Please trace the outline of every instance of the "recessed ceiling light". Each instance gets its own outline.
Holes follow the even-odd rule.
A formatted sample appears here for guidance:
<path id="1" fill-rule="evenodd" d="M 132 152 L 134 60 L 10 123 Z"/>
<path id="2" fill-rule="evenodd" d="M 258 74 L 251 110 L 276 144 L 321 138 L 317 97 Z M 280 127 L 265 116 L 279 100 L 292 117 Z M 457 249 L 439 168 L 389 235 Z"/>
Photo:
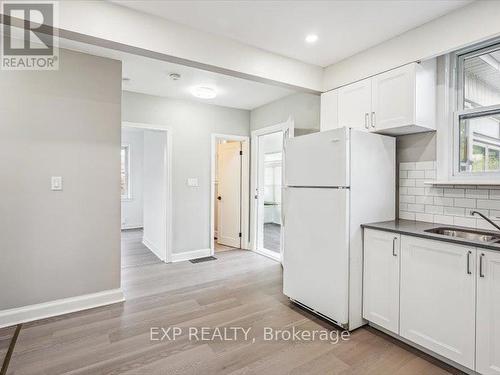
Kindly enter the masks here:
<path id="1" fill-rule="evenodd" d="M 306 42 L 311 44 L 316 42 L 318 39 L 318 35 L 314 34 L 310 34 L 306 36 L 305 40 Z"/>
<path id="2" fill-rule="evenodd" d="M 216 98 L 217 94 L 216 90 L 210 87 L 202 86 L 197 86 L 192 89 L 192 94 L 196 97 L 203 99 L 211 99 Z"/>

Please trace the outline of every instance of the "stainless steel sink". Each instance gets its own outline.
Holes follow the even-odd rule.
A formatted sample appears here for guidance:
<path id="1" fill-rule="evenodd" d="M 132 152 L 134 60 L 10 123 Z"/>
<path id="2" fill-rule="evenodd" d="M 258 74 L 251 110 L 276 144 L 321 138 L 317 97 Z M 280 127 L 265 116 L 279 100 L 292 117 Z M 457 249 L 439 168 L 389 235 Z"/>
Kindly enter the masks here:
<path id="1" fill-rule="evenodd" d="M 427 230 L 425 232 L 433 233 L 447 236 L 460 238 L 468 240 L 486 243 L 495 243 L 500 241 L 500 233 L 498 234 L 487 232 L 472 230 L 454 228 L 446 227 L 440 227 Z"/>

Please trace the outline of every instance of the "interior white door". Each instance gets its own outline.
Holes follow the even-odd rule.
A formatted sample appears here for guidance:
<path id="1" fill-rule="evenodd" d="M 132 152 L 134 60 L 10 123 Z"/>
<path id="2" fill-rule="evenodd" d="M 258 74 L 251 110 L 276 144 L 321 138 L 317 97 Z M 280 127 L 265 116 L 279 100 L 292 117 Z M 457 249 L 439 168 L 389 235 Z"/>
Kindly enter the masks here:
<path id="1" fill-rule="evenodd" d="M 241 239 L 240 235 L 241 229 L 241 157 L 240 153 L 241 149 L 241 142 L 226 142 L 218 145 L 218 208 L 219 215 L 218 220 L 218 237 L 217 242 L 223 245 L 240 248 L 241 244 Z"/>
<path id="2" fill-rule="evenodd" d="M 410 125 L 415 123 L 416 98 L 415 75 L 415 64 L 411 64 L 374 76 L 372 80 L 372 111 L 374 111 L 372 129 L 374 131 Z"/>
<path id="3" fill-rule="evenodd" d="M 285 186 L 329 187 L 349 186 L 349 159 L 348 155 L 349 149 L 349 129 L 343 128 L 311 134 L 286 140 L 285 147 Z"/>
<path id="4" fill-rule="evenodd" d="M 341 127 L 349 127 L 369 130 L 372 113 L 371 100 L 371 78 L 363 80 L 340 88 L 338 94 L 338 125 Z"/>
<path id="5" fill-rule="evenodd" d="M 364 233 L 364 264 L 363 317 L 369 321 L 374 323 L 399 335 L 399 294 L 400 276 L 399 271 L 400 249 L 400 235 L 393 233 L 366 229 Z"/>
<path id="6" fill-rule="evenodd" d="M 475 347 L 475 300 L 476 294 L 475 279 L 476 271 L 475 266 L 476 252 L 475 248 L 414 237 L 402 236 L 401 249 L 400 335 L 405 338 L 437 353 L 470 369 L 474 369 Z"/>
<path id="7" fill-rule="evenodd" d="M 476 372 L 487 375 L 494 374 L 500 374 L 500 252 L 490 251 L 479 249 L 477 250 L 478 260 L 477 305 L 477 333 L 476 356 Z"/>
<path id="8" fill-rule="evenodd" d="M 319 188 L 284 188 L 284 242 L 285 240 L 283 286 L 285 295 L 334 320 L 339 324 L 346 324 L 348 320 L 348 276 L 349 254 L 348 237 L 349 233 L 348 222 L 349 189 Z"/>

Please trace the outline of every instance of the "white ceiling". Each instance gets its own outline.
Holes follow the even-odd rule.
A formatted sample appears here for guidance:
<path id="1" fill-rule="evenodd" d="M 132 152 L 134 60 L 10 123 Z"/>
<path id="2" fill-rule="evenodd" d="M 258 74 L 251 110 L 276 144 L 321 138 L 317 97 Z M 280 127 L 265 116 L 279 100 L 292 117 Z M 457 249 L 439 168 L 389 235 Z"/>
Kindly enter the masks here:
<path id="1" fill-rule="evenodd" d="M 206 32 L 214 33 L 237 40 L 243 43 L 306 62 L 324 67 L 391 38 L 468 4 L 472 0 L 416 0 L 302 1 L 198 1 L 118 0 L 110 0 L 121 5 L 170 20 Z M 316 33 L 320 39 L 313 45 L 307 45 L 303 40 L 308 33 Z"/>
<path id="2" fill-rule="evenodd" d="M 250 110 L 278 99 L 294 93 L 292 90 L 202 70 L 113 50 L 68 40 L 60 39 L 60 47 L 99 56 L 106 57 L 122 61 L 122 76 L 131 79 L 123 82 L 123 90 L 170 98 L 197 101 L 208 104 Z M 217 97 L 213 99 L 198 99 L 191 94 L 192 88 L 199 85 L 215 88 L 217 92 Z M 177 73 L 182 76 L 177 82 L 169 78 L 169 73 Z"/>

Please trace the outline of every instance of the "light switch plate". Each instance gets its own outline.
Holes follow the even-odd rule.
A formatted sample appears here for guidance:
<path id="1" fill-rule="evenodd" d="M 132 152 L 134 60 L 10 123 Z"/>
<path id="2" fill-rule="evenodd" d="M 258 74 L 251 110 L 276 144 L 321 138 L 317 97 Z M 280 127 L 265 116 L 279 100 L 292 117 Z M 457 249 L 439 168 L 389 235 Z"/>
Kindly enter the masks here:
<path id="1" fill-rule="evenodd" d="M 60 176 L 52 176 L 51 179 L 51 190 L 54 191 L 62 191 L 62 177 Z"/>
<path id="2" fill-rule="evenodd" d="M 198 178 L 188 178 L 187 181 L 187 185 L 191 187 L 198 187 L 199 185 Z"/>

